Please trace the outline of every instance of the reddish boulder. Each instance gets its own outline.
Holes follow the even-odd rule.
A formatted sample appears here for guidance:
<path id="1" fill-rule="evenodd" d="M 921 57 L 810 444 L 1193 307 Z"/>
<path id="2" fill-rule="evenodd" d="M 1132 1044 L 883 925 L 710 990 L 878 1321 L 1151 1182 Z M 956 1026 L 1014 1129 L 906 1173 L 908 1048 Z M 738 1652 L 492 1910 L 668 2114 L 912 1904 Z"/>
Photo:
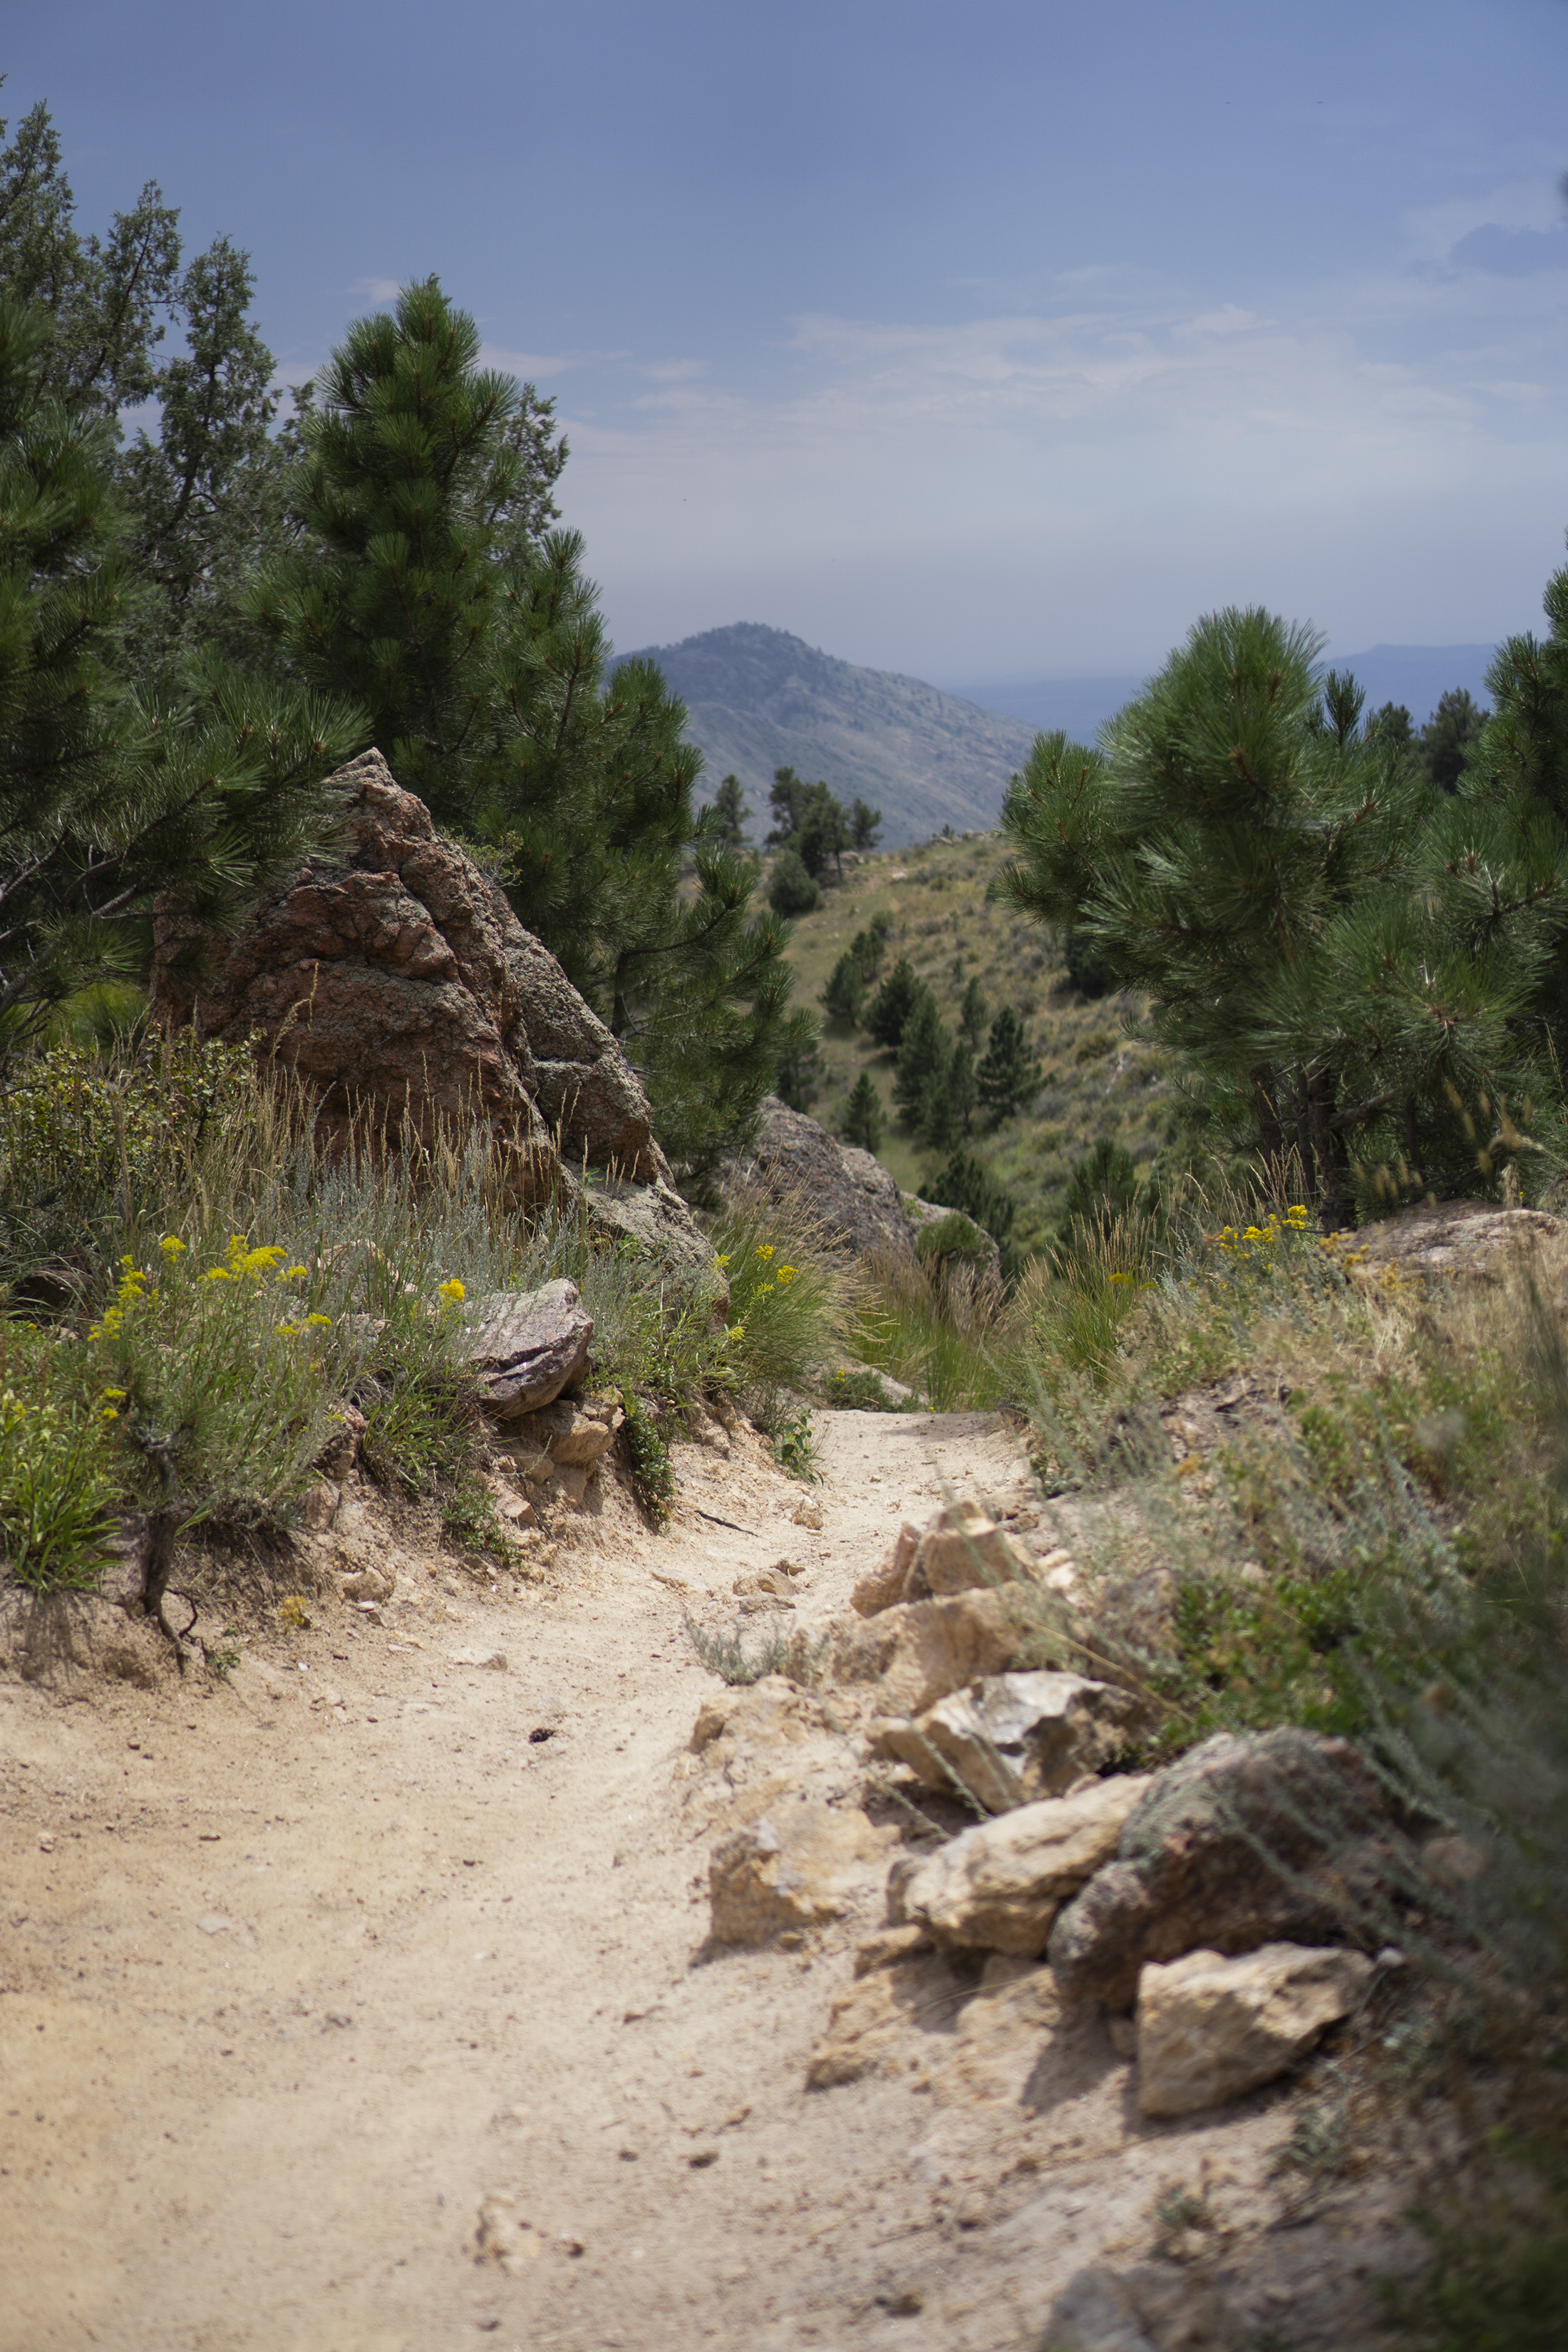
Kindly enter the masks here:
<path id="1" fill-rule="evenodd" d="M 612 1171 L 622 1181 L 665 1189 L 668 1175 L 642 1087 L 614 1037 L 570 982 L 556 959 L 518 922 L 500 889 L 459 849 L 438 836 L 425 803 L 397 786 L 381 753 L 371 750 L 337 773 L 345 818 L 338 847 L 311 860 L 232 938 L 216 939 L 165 916 L 158 924 L 152 1008 L 171 1025 L 193 1024 L 203 1037 L 240 1043 L 252 1037 L 317 1094 L 326 1132 L 342 1134 L 356 1113 L 369 1110 L 393 1140 L 405 1132 L 426 1135 L 444 1118 L 482 1117 L 518 1150 L 523 1194 L 542 1198 L 561 1188 L 561 1161 Z"/>

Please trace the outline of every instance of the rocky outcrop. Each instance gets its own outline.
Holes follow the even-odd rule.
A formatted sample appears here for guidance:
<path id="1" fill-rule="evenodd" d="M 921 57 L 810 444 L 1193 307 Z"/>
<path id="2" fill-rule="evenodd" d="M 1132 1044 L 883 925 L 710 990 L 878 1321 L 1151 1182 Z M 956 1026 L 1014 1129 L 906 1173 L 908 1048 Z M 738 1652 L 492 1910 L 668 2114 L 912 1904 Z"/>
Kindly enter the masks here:
<path id="1" fill-rule="evenodd" d="M 1094 1997 L 1113 2010 L 1131 2008 L 1142 1966 L 1205 1948 L 1234 1955 L 1281 1938 L 1322 1944 L 1351 1941 L 1359 1905 L 1386 1876 L 1394 1859 L 1387 1840 L 1393 1826 L 1381 1786 L 1357 1749 L 1347 1741 L 1287 1727 L 1246 1737 L 1217 1734 L 1160 1774 L 1126 1823 L 1116 1855 L 1060 1915 L 1050 1936 L 1049 1959 L 1064 1995 Z"/>
<path id="2" fill-rule="evenodd" d="M 1278 2077 L 1308 2053 L 1328 2029 L 1357 2007 L 1374 1974 L 1374 1963 L 1353 1950 L 1275 1942 L 1235 1958 L 1198 1949 L 1165 1965 L 1147 1964 L 1139 1978 L 1136 2021 L 1139 2105 L 1145 2116 L 1176 2116 L 1226 2104 Z"/>
<path id="3" fill-rule="evenodd" d="M 998 1951 L 1034 1958 L 1043 1952 L 1060 1908 L 1116 1853 L 1125 1822 L 1151 1784 L 1146 1777 L 1121 1776 L 1097 1781 L 1076 1795 L 1025 1806 L 959 1834 L 918 1866 L 907 1880 L 902 1895 L 903 1915 L 945 1949 Z"/>
<path id="4" fill-rule="evenodd" d="M 997 1589 L 1033 1582 L 1033 1567 L 988 1514 L 973 1504 L 944 1507 L 922 1532 L 905 1522 L 888 1558 L 856 1584 L 850 1602 L 858 1613 L 869 1618 L 898 1603 L 941 1597 L 970 1590 Z"/>
<path id="5" fill-rule="evenodd" d="M 761 1122 L 750 1156 L 732 1169 L 732 1176 L 783 1203 L 798 1203 L 818 1230 L 825 1245 L 847 1256 L 879 1256 L 915 1263 L 912 1232 L 896 1181 L 871 1153 L 844 1145 L 816 1122 L 771 1096 L 762 1105 Z"/>
<path id="6" fill-rule="evenodd" d="M 829 1680 L 847 1684 L 881 1682 L 884 1713 L 918 1717 L 950 1693 L 985 1676 L 1003 1673 L 1052 1647 L 1048 1627 L 1041 1604 L 1031 1597 L 1026 1605 L 1008 1593 L 992 1591 L 972 1591 L 887 1608 L 868 1622 L 838 1620 L 830 1624 L 824 1670 Z M 804 1642 L 798 1668 L 805 1674 L 813 1669 L 813 1653 Z M 1057 1664 L 1068 1664 L 1072 1647 L 1064 1640 Z"/>
<path id="7" fill-rule="evenodd" d="M 1392 1270 L 1406 1279 L 1472 1273 L 1492 1277 L 1506 1265 L 1511 1254 L 1556 1238 L 1564 1231 L 1562 1219 L 1543 1212 L 1477 1200 L 1420 1204 L 1335 1239 L 1342 1259 L 1373 1271 Z"/>
<path id="8" fill-rule="evenodd" d="M 311 859 L 231 938 L 217 938 L 166 913 L 158 919 L 151 1004 L 158 1019 L 227 1043 L 247 1042 L 303 1081 L 318 1102 L 321 1131 L 334 1140 L 366 1115 L 389 1140 L 428 1135 L 442 1122 L 483 1118 L 512 1153 L 517 1194 L 524 1201 L 564 1200 L 574 1190 L 565 1169 L 606 1171 L 611 1222 L 676 1262 L 711 1265 L 711 1256 L 670 1182 L 642 1087 L 613 1036 L 542 943 L 521 926 L 502 893 L 458 847 L 438 836 L 425 803 L 398 787 L 380 752 L 370 751 L 336 773 L 343 820 L 338 846 Z"/>
<path id="9" fill-rule="evenodd" d="M 594 1330 L 593 1320 L 583 1308 L 575 1285 L 562 1278 L 528 1292 L 498 1295 L 483 1302 L 477 1323 L 464 1335 L 461 1353 L 479 1377 L 480 1400 L 487 1412 L 497 1421 L 508 1423 L 554 1402 L 584 1371 Z"/>
<path id="10" fill-rule="evenodd" d="M 1037 1671 L 994 1675 L 952 1694 L 911 1721 L 880 1724 L 872 1736 L 873 1753 L 908 1764 L 925 1785 L 936 1790 L 959 1789 L 994 1814 L 1066 1792 L 1079 1779 L 1100 1770 L 1123 1748 L 1141 1707 L 1130 1693 L 1076 1674 Z"/>

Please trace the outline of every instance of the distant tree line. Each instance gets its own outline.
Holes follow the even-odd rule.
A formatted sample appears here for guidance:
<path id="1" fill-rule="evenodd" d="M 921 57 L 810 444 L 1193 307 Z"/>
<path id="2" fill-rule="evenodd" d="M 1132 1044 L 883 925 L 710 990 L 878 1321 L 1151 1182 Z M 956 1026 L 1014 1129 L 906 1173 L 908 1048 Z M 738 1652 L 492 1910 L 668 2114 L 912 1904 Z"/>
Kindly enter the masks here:
<path id="1" fill-rule="evenodd" d="M 568 456 L 549 400 L 479 363 L 479 332 L 434 281 L 404 289 L 393 311 L 360 320 L 281 423 L 272 359 L 255 325 L 249 257 L 224 238 L 187 258 L 175 211 L 153 182 L 101 236 L 79 231 L 57 134 L 41 104 L 0 141 L 0 1060 L 94 984 L 145 971 L 153 897 L 169 894 L 216 921 L 229 920 L 333 825 L 325 776 L 373 741 L 444 828 L 468 843 L 612 1028 L 647 1084 L 666 1149 L 696 1174 L 746 1132 L 782 1059 L 810 1040 L 811 1016 L 792 1006 L 784 922 L 753 904 L 756 873 L 725 816 L 694 803 L 701 756 L 685 740 L 685 713 L 653 663 L 613 664 L 579 536 L 561 530 L 553 492 Z M 137 409 L 151 418 L 127 438 L 121 419 Z"/>

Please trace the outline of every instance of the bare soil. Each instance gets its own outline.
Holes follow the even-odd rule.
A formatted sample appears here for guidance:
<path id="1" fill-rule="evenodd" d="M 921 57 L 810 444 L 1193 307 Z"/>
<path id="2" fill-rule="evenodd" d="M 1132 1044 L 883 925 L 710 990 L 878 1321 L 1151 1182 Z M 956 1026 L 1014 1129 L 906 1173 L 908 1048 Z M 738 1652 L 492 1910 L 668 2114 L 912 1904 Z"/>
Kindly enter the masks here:
<path id="1" fill-rule="evenodd" d="M 714 1839 L 791 1781 L 790 1752 L 690 1751 L 694 1718 L 724 1688 L 695 1656 L 684 1622 L 732 1623 L 736 1576 L 789 1558 L 805 1624 L 838 1607 L 897 1529 L 953 1491 L 1020 1500 L 1025 1470 L 1015 1437 L 992 1417 L 826 1414 L 821 1531 L 795 1523 L 803 1495 L 751 1433 L 679 1450 L 679 1503 L 672 1528 L 654 1536 L 618 1487 L 560 1544 L 545 1579 L 481 1590 L 440 1552 L 408 1558 L 379 1617 L 312 1599 L 308 1629 L 257 1620 L 226 1681 L 193 1674 L 145 1689 L 79 1671 L 0 1681 L 0 2346 L 5 2351 L 425 2352 L 475 2344 L 662 2351 L 712 2342 L 753 2352 L 866 2343 L 891 2352 L 1000 2352 L 1040 2346 L 1057 2294 L 1085 2266 L 1149 2263 L 1178 2291 L 1161 2346 L 1373 2343 L 1368 2273 L 1410 2258 L 1386 2171 L 1292 2207 L 1268 2165 L 1291 2120 L 1289 2090 L 1181 2125 L 1143 2121 L 1103 2021 L 1060 2014 L 1047 1969 L 1004 1960 L 965 1976 L 933 1959 L 854 1983 L 854 1951 L 880 1924 L 879 1898 L 797 1949 L 715 1952 L 708 1946 L 707 1862 Z M 846 1994 L 864 2011 L 876 2063 L 858 2079 L 808 2091 L 807 2063 Z M 1180 2185 L 1205 2200 L 1187 2265 L 1158 2261 L 1152 2208 Z M 797 1758 L 802 1782 L 854 1751 L 820 1739 Z M 457 1652 L 504 1654 L 504 1667 L 459 1664 Z"/>

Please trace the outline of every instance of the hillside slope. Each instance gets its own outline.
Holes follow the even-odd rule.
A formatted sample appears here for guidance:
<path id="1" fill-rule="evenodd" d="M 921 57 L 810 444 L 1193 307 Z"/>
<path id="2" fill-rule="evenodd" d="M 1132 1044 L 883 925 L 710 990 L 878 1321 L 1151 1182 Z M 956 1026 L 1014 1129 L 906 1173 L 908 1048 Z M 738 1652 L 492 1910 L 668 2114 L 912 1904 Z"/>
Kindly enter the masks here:
<path id="1" fill-rule="evenodd" d="M 797 922 L 786 953 L 796 976 L 796 999 L 823 1020 L 820 1090 L 808 1107 L 812 1116 L 838 1132 L 850 1090 L 864 1069 L 872 1073 L 888 1125 L 879 1156 L 905 1189 L 929 1192 L 937 1161 L 898 1123 L 892 1106 L 893 1056 L 877 1046 L 863 1029 L 826 1021 L 818 999 L 835 962 L 879 912 L 890 921 L 884 970 L 904 956 L 935 992 L 944 1021 L 955 1034 L 964 989 L 978 976 L 993 1017 L 1006 1004 L 1022 1013 L 1041 1066 L 1040 1092 L 1020 1116 L 993 1129 L 978 1113 L 966 1145 L 1016 1200 L 1015 1240 L 1026 1252 L 1048 1238 L 1073 1167 L 1105 1136 L 1121 1142 L 1140 1163 L 1151 1160 L 1173 1133 L 1177 1097 L 1168 1060 L 1152 1043 L 1138 1001 L 1125 996 L 1087 1002 L 1068 983 L 1064 958 L 1049 932 L 986 893 L 1009 850 L 995 833 L 928 843 L 904 852 L 846 860 L 845 879 L 826 890 L 820 908 Z"/>
<path id="2" fill-rule="evenodd" d="M 741 624 L 699 635 L 674 646 L 642 649 L 642 657 L 656 658 L 688 709 L 688 734 L 706 755 L 706 793 L 729 772 L 740 776 L 753 813 L 755 838 L 766 830 L 767 794 L 774 768 L 790 764 L 810 782 L 824 778 L 845 803 L 858 795 L 884 812 L 883 841 L 893 848 L 952 826 L 960 830 L 995 824 L 1007 780 L 1026 761 L 1036 731 L 1027 723 L 982 708 L 909 677 L 861 668 L 822 653 L 785 632 L 759 625 Z"/>

